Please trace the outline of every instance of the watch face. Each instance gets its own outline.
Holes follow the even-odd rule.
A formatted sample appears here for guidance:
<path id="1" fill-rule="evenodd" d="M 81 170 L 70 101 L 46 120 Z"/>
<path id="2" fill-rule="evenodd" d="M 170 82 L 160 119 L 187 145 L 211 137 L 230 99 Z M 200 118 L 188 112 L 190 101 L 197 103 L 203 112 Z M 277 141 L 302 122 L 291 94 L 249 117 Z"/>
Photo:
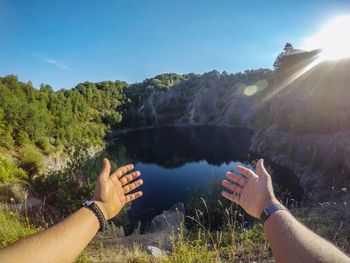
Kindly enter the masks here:
<path id="1" fill-rule="evenodd" d="M 84 200 L 86 201 L 83 201 L 82 205 L 85 206 L 90 206 L 92 202 L 93 201 L 88 200 Z"/>

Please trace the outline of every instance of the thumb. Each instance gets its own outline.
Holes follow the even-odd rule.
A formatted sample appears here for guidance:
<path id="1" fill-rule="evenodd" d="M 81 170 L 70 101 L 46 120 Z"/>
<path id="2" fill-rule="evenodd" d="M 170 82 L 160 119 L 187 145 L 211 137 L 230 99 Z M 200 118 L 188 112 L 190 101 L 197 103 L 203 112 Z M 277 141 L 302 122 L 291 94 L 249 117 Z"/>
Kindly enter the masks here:
<path id="1" fill-rule="evenodd" d="M 111 168 L 111 166 L 109 160 L 106 158 L 104 158 L 103 161 L 103 166 L 98 177 L 99 180 L 108 180 L 110 174 Z"/>
<path id="2" fill-rule="evenodd" d="M 264 161 L 265 160 L 261 159 L 257 162 L 256 169 L 257 175 L 260 177 L 268 177 L 270 176 L 267 171 L 264 165 Z"/>

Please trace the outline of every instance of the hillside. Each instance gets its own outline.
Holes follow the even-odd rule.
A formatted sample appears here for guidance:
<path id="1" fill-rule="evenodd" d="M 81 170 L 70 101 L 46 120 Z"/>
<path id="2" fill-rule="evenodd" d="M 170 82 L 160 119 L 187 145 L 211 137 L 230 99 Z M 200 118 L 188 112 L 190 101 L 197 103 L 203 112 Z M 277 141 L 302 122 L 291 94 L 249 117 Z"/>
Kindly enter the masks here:
<path id="1" fill-rule="evenodd" d="M 133 118 L 127 118 L 125 123 L 129 127 L 168 125 L 209 125 L 247 127 L 255 130 L 251 146 L 251 150 L 293 170 L 299 178 L 304 189 L 310 194 L 323 193 L 316 196 L 322 200 L 327 200 L 331 194 L 332 189 L 349 188 L 350 184 L 349 172 L 350 164 L 347 159 L 349 148 L 350 110 L 348 100 L 350 93 L 350 77 L 348 73 L 350 66 L 350 60 L 335 62 L 323 62 L 316 64 L 318 51 L 307 52 L 297 50 L 297 52 L 283 51 L 274 64 L 279 66 L 273 71 L 265 69 L 247 71 L 243 73 L 233 74 L 221 73 L 214 71 L 199 76 L 192 74 L 184 76 L 180 79 L 175 79 L 166 86 L 154 88 L 150 82 L 146 81 L 140 84 L 132 85 L 127 89 L 132 102 L 126 105 Z M 138 100 L 136 98 L 148 92 L 148 95 Z M 180 77 L 175 75 L 171 77 Z"/>
<path id="2" fill-rule="evenodd" d="M 45 153 L 49 154 L 61 146 L 66 148 L 75 143 L 83 142 L 88 145 L 103 145 L 106 134 L 125 128 L 135 128 L 168 125 L 207 125 L 248 127 L 255 130 L 251 150 L 293 170 L 299 178 L 306 192 L 322 189 L 330 190 L 331 186 L 338 188 L 349 187 L 349 174 L 350 164 L 346 158 L 349 152 L 348 142 L 350 125 L 350 104 L 346 101 L 349 96 L 349 73 L 350 61 L 330 62 L 321 62 L 301 75 L 315 60 L 319 51 L 305 52 L 288 47 L 280 54 L 275 63 L 276 70 L 261 69 L 232 74 L 214 71 L 203 74 L 163 74 L 139 83 L 129 84 L 122 81 L 108 81 L 97 83 L 84 82 L 71 90 L 54 91 L 49 85 L 42 85 L 38 91 L 29 83 L 22 83 L 14 76 L 0 77 L 0 146 L 7 150 L 21 153 L 27 144 L 34 144 Z M 54 167 L 61 167 L 51 160 L 49 164 Z M 31 173 L 35 172 L 36 167 L 30 167 Z M 324 192 L 325 199 L 328 193 Z"/>
<path id="3" fill-rule="evenodd" d="M 54 91 L 52 87 L 43 84 L 36 90 L 30 82 L 22 83 L 14 74 L 0 78 L 0 220 L 4 226 L 12 222 L 14 230 L 7 228 L 0 228 L 0 240 L 3 247 L 21 237 L 39 230 L 57 221 L 80 206 L 80 201 L 91 196 L 99 167 L 98 152 L 110 144 L 110 139 L 116 135 L 136 129 L 173 125 L 236 127 L 247 128 L 247 143 L 252 135 L 250 151 L 292 170 L 298 178 L 305 194 L 302 207 L 291 211 L 307 225 L 348 252 L 348 233 L 349 225 L 347 203 L 350 184 L 350 162 L 347 157 L 350 153 L 350 105 L 347 100 L 350 96 L 350 60 L 334 61 L 318 61 L 319 50 L 310 51 L 296 50 L 289 43 L 276 59 L 274 70 L 266 69 L 249 70 L 233 74 L 215 71 L 202 74 L 185 74 L 165 73 L 132 85 L 122 81 L 84 82 L 71 89 Z M 268 247 L 261 228 L 253 223 L 247 229 L 247 223 L 239 208 L 228 204 L 230 214 L 227 219 L 216 201 L 220 190 L 216 184 L 208 193 L 199 192 L 191 198 L 192 212 L 209 207 L 211 218 L 223 218 L 229 220 L 210 232 L 192 223 L 189 234 L 179 232 L 174 242 L 167 241 L 165 249 L 173 253 L 163 262 L 181 262 L 185 258 L 196 257 L 199 261 L 208 262 L 219 259 L 271 261 L 271 252 Z M 137 233 L 115 242 L 119 232 L 113 228 L 104 236 L 97 236 L 86 253 L 96 260 L 108 262 L 126 256 L 130 262 L 160 262 L 140 252 L 158 233 L 151 233 L 149 239 Z M 188 154 L 195 160 L 201 160 L 203 154 L 210 156 L 211 150 L 223 147 L 230 147 L 236 152 L 244 142 L 238 142 L 233 147 L 228 135 L 229 129 L 222 128 L 222 138 L 212 139 L 210 143 L 202 144 L 211 134 L 204 133 L 196 139 L 185 141 L 179 137 L 172 139 L 180 154 L 173 156 L 178 164 L 169 167 L 181 166 L 185 161 L 180 158 L 183 153 Z M 149 145 L 141 144 L 136 146 L 138 151 L 145 152 L 170 158 L 166 149 L 159 150 Z M 114 222 L 118 225 L 123 225 L 122 236 L 131 226 L 125 210 Z M 21 205 L 26 201 L 35 208 L 21 221 Z M 193 155 L 185 147 L 199 144 L 197 151 Z M 126 247 L 125 251 L 115 249 L 119 244 Z M 209 162 L 216 163 L 216 156 L 211 156 Z M 134 241 L 142 247 L 129 247 Z M 110 255 L 102 258 L 101 250 Z M 191 133 L 189 129 L 183 129 L 183 134 Z M 334 213 L 328 214 L 330 204 Z M 9 211 L 8 207 L 15 208 L 15 213 Z M 207 223 L 203 212 L 203 226 Z M 158 137 L 159 142 L 169 138 Z M 233 246 L 238 248 L 232 251 Z"/>

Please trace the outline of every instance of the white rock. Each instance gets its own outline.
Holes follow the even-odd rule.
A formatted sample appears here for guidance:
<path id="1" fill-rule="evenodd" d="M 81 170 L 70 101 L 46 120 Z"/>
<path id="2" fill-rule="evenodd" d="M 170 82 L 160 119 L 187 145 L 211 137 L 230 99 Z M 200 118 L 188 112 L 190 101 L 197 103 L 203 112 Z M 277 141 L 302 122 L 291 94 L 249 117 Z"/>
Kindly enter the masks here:
<path id="1" fill-rule="evenodd" d="M 153 256 L 158 258 L 163 256 L 163 252 L 160 248 L 153 246 L 147 246 L 147 252 Z"/>

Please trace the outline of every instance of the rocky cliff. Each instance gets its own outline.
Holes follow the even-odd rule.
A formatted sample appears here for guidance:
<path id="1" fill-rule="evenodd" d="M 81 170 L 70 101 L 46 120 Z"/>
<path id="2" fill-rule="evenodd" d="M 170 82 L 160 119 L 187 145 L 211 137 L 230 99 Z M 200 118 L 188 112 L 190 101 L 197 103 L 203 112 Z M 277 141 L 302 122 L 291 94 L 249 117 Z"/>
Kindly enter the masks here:
<path id="1" fill-rule="evenodd" d="M 143 89 L 140 89 L 140 84 L 132 85 L 128 88 L 129 92 L 128 96 L 132 101 L 132 117 L 127 119 L 134 119 L 133 123 L 128 123 L 127 126 L 148 126 L 171 125 L 208 125 L 231 126 L 249 126 L 255 109 L 251 105 L 256 105 L 258 97 L 253 95 L 268 87 L 268 82 L 272 75 L 272 71 L 268 69 L 260 69 L 234 74 L 221 73 L 214 71 L 200 75 L 190 74 L 181 76 L 177 75 L 173 76 L 182 79 L 172 82 L 170 86 L 161 87 L 146 83 L 141 83 Z M 138 94 L 142 94 L 144 98 L 138 99 L 142 96 Z"/>
<path id="2" fill-rule="evenodd" d="M 255 130 L 250 149 L 259 154 L 293 170 L 298 177 L 306 192 L 319 198 L 328 197 L 330 189 L 350 187 L 350 162 L 347 157 L 350 152 L 350 73 L 350 60 L 324 62 L 319 59 L 319 50 L 309 52 L 298 50 L 286 50 L 276 59 L 274 71 L 266 69 L 253 70 L 235 74 L 220 73 L 215 71 L 200 75 L 168 75 L 172 80 L 165 84 L 154 86 L 154 80 L 129 86 L 130 95 L 129 112 L 134 123 L 127 123 L 130 126 L 191 125 L 210 125 L 248 127 Z"/>
<path id="3" fill-rule="evenodd" d="M 316 196 L 317 200 L 327 199 L 336 190 L 349 188 L 350 182 L 350 161 L 348 157 L 350 153 L 350 105 L 349 101 L 350 95 L 350 60 L 336 61 L 319 61 L 317 53 L 310 53 L 308 58 L 295 59 L 286 67 L 276 71 L 268 91 L 261 95 L 261 105 L 255 116 L 255 133 L 252 139 L 251 149 L 293 170 L 299 178 L 307 193 Z"/>

